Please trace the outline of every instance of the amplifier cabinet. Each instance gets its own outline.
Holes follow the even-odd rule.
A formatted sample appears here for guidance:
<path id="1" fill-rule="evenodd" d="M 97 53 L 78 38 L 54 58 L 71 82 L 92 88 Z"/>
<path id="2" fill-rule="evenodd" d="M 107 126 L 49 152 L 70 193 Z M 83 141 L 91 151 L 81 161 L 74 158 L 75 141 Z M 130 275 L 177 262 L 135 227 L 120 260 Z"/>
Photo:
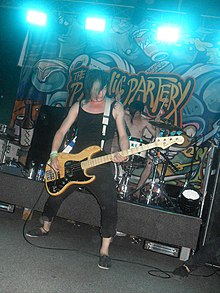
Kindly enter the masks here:
<path id="1" fill-rule="evenodd" d="M 0 139 L 0 163 L 3 163 L 6 149 L 6 140 L 4 139 Z"/>
<path id="2" fill-rule="evenodd" d="M 19 152 L 21 148 L 20 147 L 20 146 L 13 143 L 8 140 L 4 139 L 0 139 L 0 163 L 6 163 L 12 161 L 12 160 L 17 162 L 19 158 Z"/>
<path id="3" fill-rule="evenodd" d="M 131 203 L 122 201 L 118 201 L 118 222 L 117 229 L 129 235 L 133 235 L 147 239 L 153 242 L 166 244 L 167 246 L 182 247 L 195 250 L 197 246 L 198 238 L 201 226 L 201 219 L 199 218 L 173 213 Z M 28 179 L 10 175 L 0 172 L 0 187 L 1 185 L 0 201 L 11 203 L 30 209 L 34 206 L 37 211 L 42 211 L 48 196 L 43 183 Z M 98 227 L 100 224 L 100 209 L 96 200 L 91 194 L 79 191 L 75 191 L 75 193 L 70 195 L 63 203 L 58 213 L 60 217 Z M 40 201 L 38 199 L 41 193 Z M 36 201 L 38 201 L 36 206 Z"/>

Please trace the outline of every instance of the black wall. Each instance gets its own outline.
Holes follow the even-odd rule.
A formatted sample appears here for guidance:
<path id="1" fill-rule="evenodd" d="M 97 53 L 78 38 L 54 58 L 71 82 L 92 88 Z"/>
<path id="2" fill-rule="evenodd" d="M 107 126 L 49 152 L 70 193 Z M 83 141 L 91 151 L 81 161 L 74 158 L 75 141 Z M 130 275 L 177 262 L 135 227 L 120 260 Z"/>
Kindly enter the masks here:
<path id="1" fill-rule="evenodd" d="M 211 210 L 210 219 L 209 218 L 207 233 L 206 242 L 217 237 L 220 237 L 220 178 L 218 175 L 218 181 L 216 191 L 213 195 L 213 202 Z"/>
<path id="2" fill-rule="evenodd" d="M 216 150 L 216 151 L 213 158 L 213 167 L 212 165 L 213 172 L 209 179 L 208 185 L 207 188 L 207 192 L 205 206 L 203 221 L 203 227 L 201 235 L 202 236 L 201 241 L 201 245 L 206 243 L 215 238 L 220 237 L 220 182 L 220 150 Z"/>

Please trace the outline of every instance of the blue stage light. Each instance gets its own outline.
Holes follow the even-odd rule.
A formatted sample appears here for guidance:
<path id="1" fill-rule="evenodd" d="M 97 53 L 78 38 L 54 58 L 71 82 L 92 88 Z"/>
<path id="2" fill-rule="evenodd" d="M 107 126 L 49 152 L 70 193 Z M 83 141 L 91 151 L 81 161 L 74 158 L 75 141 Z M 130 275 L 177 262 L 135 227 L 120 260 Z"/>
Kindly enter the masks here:
<path id="1" fill-rule="evenodd" d="M 86 18 L 85 28 L 88 30 L 92 30 L 102 32 L 105 30 L 106 20 L 103 18 L 93 18 L 87 17 L 89 18 Z"/>
<path id="2" fill-rule="evenodd" d="M 34 10 L 28 10 L 27 13 L 26 17 L 26 21 L 32 24 L 42 26 L 46 26 L 47 22 L 47 15 L 46 13 Z"/>
<path id="3" fill-rule="evenodd" d="M 162 26 L 158 28 L 157 33 L 157 40 L 160 41 L 174 43 L 178 41 L 179 40 L 179 36 L 180 30 L 178 27 L 168 26 Z"/>

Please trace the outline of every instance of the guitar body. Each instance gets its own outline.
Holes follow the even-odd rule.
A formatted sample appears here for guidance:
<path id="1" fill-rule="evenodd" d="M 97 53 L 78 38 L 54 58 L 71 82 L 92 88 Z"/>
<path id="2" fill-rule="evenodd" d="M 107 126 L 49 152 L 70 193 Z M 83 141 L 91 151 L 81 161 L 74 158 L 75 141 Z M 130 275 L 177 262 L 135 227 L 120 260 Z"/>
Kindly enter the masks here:
<path id="1" fill-rule="evenodd" d="M 57 196 L 64 192 L 67 188 L 74 184 L 81 185 L 88 184 L 95 180 L 95 175 L 87 175 L 87 170 L 82 168 L 81 163 L 86 160 L 91 159 L 94 154 L 100 151 L 100 146 L 92 146 L 85 149 L 78 154 L 58 153 L 58 158 L 60 166 L 60 170 L 57 172 L 53 170 L 50 164 L 50 159 L 47 163 L 45 170 L 45 185 L 48 193 L 53 196 Z"/>

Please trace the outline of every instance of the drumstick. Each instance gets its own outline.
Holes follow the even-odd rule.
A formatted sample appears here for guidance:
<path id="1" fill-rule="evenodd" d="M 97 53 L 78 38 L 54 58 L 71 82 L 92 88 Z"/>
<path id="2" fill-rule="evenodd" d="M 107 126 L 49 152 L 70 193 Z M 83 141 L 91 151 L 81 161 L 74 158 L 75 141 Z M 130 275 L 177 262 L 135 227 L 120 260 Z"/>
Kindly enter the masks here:
<path id="1" fill-rule="evenodd" d="M 167 103 L 168 99 L 167 96 L 169 95 L 167 95 L 163 102 L 159 111 L 155 118 L 155 120 L 156 122 L 158 117 L 159 119 L 161 115 L 161 112 L 166 101 Z"/>

